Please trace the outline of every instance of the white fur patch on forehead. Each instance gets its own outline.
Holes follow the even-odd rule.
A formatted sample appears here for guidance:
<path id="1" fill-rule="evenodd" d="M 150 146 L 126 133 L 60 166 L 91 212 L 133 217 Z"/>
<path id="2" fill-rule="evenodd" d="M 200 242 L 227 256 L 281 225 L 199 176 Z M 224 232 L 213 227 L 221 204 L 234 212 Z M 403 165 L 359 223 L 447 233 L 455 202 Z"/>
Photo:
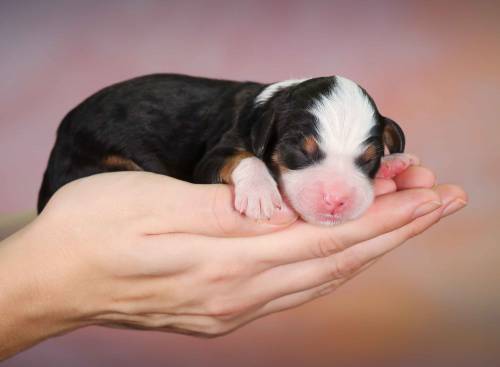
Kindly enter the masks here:
<path id="1" fill-rule="evenodd" d="M 304 79 L 291 79 L 278 82 L 269 85 L 257 96 L 255 100 L 256 104 L 263 104 L 268 100 L 277 92 L 282 89 L 298 84 L 307 80 L 309 80 L 309 77 Z"/>
<path id="2" fill-rule="evenodd" d="M 319 143 L 324 153 L 339 154 L 353 156 L 360 154 L 363 147 L 362 144 L 369 136 L 370 131 L 376 123 L 375 118 L 375 111 L 367 97 L 359 86 L 351 80 L 342 77 L 336 76 L 335 81 L 330 91 L 318 99 L 308 111 L 317 118 L 318 124 Z"/>

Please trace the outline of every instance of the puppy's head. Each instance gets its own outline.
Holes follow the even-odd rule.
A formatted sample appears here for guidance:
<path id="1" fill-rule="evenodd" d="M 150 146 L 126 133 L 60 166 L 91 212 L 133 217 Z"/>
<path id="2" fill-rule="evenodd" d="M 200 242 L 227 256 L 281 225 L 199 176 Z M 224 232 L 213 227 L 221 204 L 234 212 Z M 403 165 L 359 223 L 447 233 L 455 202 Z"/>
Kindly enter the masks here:
<path id="1" fill-rule="evenodd" d="M 256 100 L 257 108 L 261 110 L 261 117 L 252 130 L 252 141 L 254 152 L 267 162 L 278 178 L 281 191 L 285 198 L 305 221 L 322 224 L 333 224 L 359 217 L 373 202 L 373 179 L 379 168 L 385 147 L 392 153 L 404 152 L 405 139 L 402 130 L 394 121 L 381 115 L 371 97 L 359 86 L 345 77 L 330 77 L 288 81 L 270 85 L 260 93 Z"/>

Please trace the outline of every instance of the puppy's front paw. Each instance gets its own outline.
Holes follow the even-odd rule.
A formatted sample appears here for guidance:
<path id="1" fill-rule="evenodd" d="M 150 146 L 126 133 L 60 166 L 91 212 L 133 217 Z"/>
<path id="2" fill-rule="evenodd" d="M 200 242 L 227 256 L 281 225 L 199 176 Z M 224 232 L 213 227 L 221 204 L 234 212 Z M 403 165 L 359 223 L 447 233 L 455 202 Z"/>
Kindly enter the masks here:
<path id="1" fill-rule="evenodd" d="M 248 181 L 235 186 L 235 207 L 239 212 L 248 216 L 254 219 L 270 219 L 274 212 L 275 208 L 281 208 L 282 202 L 281 196 L 274 182 L 272 186 L 269 182 L 254 182 Z"/>
<path id="2" fill-rule="evenodd" d="M 411 154 L 403 153 L 397 153 L 382 157 L 381 165 L 377 173 L 376 177 L 379 178 L 389 179 L 393 178 L 401 173 L 405 170 L 410 166 L 419 164 L 419 159 L 415 156 Z"/>
<path id="3" fill-rule="evenodd" d="M 275 181 L 269 173 L 264 163 L 257 158 L 252 157 L 242 160 L 232 173 L 232 178 L 235 189 L 235 208 L 241 213 L 254 219 L 270 219 L 276 208 L 281 208 L 282 204 L 282 199 Z"/>

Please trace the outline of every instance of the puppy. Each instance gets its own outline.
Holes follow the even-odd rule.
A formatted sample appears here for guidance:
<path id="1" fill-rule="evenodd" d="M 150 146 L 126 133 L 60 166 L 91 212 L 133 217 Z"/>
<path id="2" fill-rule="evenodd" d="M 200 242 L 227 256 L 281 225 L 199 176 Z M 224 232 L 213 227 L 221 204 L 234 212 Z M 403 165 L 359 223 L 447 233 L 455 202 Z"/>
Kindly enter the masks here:
<path id="1" fill-rule="evenodd" d="M 39 194 L 38 207 L 39 213 L 57 189 L 72 180 L 103 172 L 130 170 L 143 170 L 166 175 L 194 183 L 225 183 L 234 185 L 235 195 L 234 205 L 239 212 L 256 219 L 270 218 L 284 200 L 306 221 L 318 224 L 333 224 L 359 217 L 373 202 L 373 179 L 377 176 L 391 178 L 418 161 L 414 156 L 403 154 L 405 143 L 404 133 L 396 122 L 380 114 L 373 100 L 364 89 L 348 79 L 338 76 L 291 80 L 270 84 L 218 80 L 171 74 L 155 74 L 136 78 L 107 87 L 89 97 L 66 115 L 58 129 L 56 142 L 51 154 Z M 384 145 L 391 155 L 384 156 Z"/>

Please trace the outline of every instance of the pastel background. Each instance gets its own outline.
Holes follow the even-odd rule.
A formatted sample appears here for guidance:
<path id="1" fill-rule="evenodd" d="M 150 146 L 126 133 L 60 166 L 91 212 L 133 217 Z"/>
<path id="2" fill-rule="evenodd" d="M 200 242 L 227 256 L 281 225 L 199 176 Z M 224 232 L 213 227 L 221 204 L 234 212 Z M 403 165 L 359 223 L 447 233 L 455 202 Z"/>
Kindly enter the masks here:
<path id="1" fill-rule="evenodd" d="M 0 212 L 3 216 L 34 209 L 38 189 L 58 123 L 69 109 L 102 86 L 138 75 L 156 72 L 176 72 L 219 78 L 269 82 L 295 77 L 340 74 L 358 81 L 371 93 L 383 113 L 400 122 L 407 134 L 408 150 L 419 155 L 424 163 L 436 171 L 440 182 L 453 182 L 463 185 L 471 196 L 468 208 L 393 252 L 369 270 L 332 295 L 299 308 L 260 320 L 226 337 L 210 340 L 158 333 L 89 328 L 45 342 L 4 363 L 7 367 L 50 366 L 220 366 L 440 366 L 500 366 L 500 199 L 498 189 L 500 182 L 500 2 L 489 1 L 187 1 L 0 1 Z"/>

